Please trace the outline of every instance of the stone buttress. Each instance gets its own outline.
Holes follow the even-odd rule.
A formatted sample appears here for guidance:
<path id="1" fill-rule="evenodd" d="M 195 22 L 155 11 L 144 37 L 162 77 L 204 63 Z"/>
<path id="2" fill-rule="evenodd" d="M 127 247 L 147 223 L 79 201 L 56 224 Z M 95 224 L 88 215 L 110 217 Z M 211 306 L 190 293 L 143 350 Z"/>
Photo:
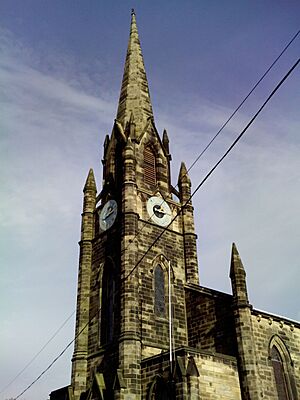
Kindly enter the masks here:
<path id="1" fill-rule="evenodd" d="M 246 273 L 235 244 L 233 242 L 232 249 L 230 275 L 232 285 L 233 299 L 233 309 L 235 321 L 235 325 L 238 351 L 238 361 L 242 398 L 244 400 L 257 400 L 261 398 L 261 392 L 262 393 L 257 362 L 257 358 L 254 340 L 251 316 L 251 310 L 252 306 L 249 304 L 246 282 Z"/>
<path id="2" fill-rule="evenodd" d="M 89 323 L 90 315 L 89 311 L 90 299 L 91 261 L 92 263 L 92 241 L 94 237 L 94 215 L 96 199 L 96 186 L 92 168 L 89 172 L 83 191 L 84 193 L 81 229 L 81 239 L 79 243 L 80 249 L 79 261 L 78 286 L 76 320 L 75 341 L 74 352 L 72 362 L 72 384 L 75 398 L 79 398 L 80 393 L 86 389 L 87 364 Z"/>

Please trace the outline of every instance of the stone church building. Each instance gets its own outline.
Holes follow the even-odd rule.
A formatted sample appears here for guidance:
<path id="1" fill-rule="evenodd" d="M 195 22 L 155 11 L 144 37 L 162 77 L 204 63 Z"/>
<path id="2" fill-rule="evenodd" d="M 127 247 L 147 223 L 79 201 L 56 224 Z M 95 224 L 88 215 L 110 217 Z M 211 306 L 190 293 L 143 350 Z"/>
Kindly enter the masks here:
<path id="1" fill-rule="evenodd" d="M 50 400 L 93 400 L 100 399 L 136 400 L 181 399 L 225 400 L 293 400 L 300 399 L 300 324 L 278 316 L 255 310 L 248 300 L 245 270 L 236 246 L 232 245 L 230 273 L 232 296 L 199 285 L 194 212 L 191 200 L 191 183 L 185 164 L 181 164 L 177 185 L 173 187 L 170 178 L 170 162 L 169 139 L 166 130 L 160 135 L 156 129 L 134 12 L 132 12 L 130 35 L 117 113 L 110 137 L 106 136 L 104 144 L 102 189 L 97 191 L 94 173 L 90 169 L 84 188 L 79 265 L 75 344 L 72 362 L 72 376 L 70 385 L 50 393 Z"/>

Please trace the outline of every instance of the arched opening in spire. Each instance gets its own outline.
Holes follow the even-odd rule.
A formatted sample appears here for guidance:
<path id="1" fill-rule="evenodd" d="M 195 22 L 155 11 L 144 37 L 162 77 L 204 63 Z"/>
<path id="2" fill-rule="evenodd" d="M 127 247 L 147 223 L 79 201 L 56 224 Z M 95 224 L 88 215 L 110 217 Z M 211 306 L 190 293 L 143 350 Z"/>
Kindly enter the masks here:
<path id="1" fill-rule="evenodd" d="M 156 162 L 155 153 L 153 149 L 150 145 L 146 145 L 144 149 L 144 182 L 149 185 L 154 186 L 155 186 L 157 181 L 156 170 Z"/>

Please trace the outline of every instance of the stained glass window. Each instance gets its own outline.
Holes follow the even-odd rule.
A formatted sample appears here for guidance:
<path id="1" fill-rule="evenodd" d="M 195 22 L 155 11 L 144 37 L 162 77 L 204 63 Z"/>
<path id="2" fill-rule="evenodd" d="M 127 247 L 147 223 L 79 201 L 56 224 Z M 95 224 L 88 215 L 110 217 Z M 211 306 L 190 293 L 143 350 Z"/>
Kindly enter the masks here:
<path id="1" fill-rule="evenodd" d="M 154 276 L 154 280 L 155 300 L 155 314 L 158 316 L 164 316 L 165 314 L 165 292 L 164 273 L 162 268 L 159 264 L 155 269 Z"/>

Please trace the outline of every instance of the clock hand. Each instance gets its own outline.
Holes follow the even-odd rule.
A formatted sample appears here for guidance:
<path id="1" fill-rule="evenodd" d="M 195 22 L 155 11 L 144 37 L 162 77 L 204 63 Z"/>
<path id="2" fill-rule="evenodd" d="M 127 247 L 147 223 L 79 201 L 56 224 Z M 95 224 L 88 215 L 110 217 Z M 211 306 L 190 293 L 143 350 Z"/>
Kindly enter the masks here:
<path id="1" fill-rule="evenodd" d="M 112 213 L 113 215 L 114 210 L 113 209 L 111 210 L 107 213 L 106 213 L 104 217 L 103 215 L 103 220 L 107 219 Z"/>

